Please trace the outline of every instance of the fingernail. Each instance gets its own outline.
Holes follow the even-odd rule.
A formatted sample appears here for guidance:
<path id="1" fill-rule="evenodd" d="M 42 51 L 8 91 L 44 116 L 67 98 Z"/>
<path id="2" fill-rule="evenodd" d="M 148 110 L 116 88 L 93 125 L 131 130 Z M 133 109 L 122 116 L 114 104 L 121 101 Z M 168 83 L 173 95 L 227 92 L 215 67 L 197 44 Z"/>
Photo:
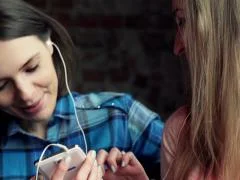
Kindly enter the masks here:
<path id="1" fill-rule="evenodd" d="M 90 153 L 91 158 L 95 159 L 96 157 L 96 151 L 92 150 Z"/>
<path id="2" fill-rule="evenodd" d="M 101 178 L 103 176 L 103 172 L 101 167 L 102 166 L 98 165 L 98 173 Z"/>
<path id="3" fill-rule="evenodd" d="M 126 154 L 125 151 L 120 152 L 122 153 L 122 155 Z"/>
<path id="4" fill-rule="evenodd" d="M 116 172 L 116 168 L 112 165 L 111 164 L 111 169 L 114 174 Z"/>
<path id="5" fill-rule="evenodd" d="M 98 168 L 101 169 L 102 175 L 106 174 L 105 173 L 105 169 L 103 165 L 98 165 Z"/>
<path id="6" fill-rule="evenodd" d="M 127 164 L 123 161 L 122 160 L 121 167 L 125 167 L 126 165 Z"/>

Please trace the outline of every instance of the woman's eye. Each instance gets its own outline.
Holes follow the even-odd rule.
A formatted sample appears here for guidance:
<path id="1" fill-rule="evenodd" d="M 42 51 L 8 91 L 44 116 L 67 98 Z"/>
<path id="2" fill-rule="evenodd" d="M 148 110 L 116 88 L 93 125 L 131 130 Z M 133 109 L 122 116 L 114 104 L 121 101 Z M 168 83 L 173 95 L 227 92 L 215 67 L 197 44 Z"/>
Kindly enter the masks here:
<path id="1" fill-rule="evenodd" d="M 185 23 L 185 18 L 176 18 L 176 23 L 178 27 L 184 27 Z"/>
<path id="2" fill-rule="evenodd" d="M 38 65 L 31 67 L 27 69 L 26 68 L 26 72 L 30 73 L 35 71 L 38 67 Z"/>
<path id="3" fill-rule="evenodd" d="M 8 83 L 8 81 L 3 82 L 5 83 L 0 83 L 0 91 L 4 90 L 5 86 L 6 87 Z"/>

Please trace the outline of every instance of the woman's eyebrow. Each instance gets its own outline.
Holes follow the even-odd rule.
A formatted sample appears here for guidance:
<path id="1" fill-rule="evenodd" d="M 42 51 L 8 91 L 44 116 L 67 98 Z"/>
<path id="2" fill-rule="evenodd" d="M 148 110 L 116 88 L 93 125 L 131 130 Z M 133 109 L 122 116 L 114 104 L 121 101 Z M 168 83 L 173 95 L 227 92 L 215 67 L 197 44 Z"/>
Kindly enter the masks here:
<path id="1" fill-rule="evenodd" d="M 23 64 L 24 65 L 20 67 L 19 70 L 20 71 L 21 70 L 29 64 L 35 57 L 39 56 L 40 53 L 38 52 L 34 54 Z"/>

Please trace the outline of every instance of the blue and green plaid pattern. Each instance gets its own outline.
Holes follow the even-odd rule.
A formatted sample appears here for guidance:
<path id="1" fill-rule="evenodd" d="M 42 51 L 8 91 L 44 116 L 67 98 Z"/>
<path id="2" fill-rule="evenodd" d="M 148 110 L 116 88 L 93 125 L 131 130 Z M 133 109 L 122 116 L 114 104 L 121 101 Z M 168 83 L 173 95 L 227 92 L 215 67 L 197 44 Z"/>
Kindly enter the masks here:
<path id="1" fill-rule="evenodd" d="M 84 131 L 87 140 L 88 150 L 93 149 L 97 151 L 101 149 L 109 150 L 113 147 L 117 147 L 121 150 L 128 151 L 132 151 L 146 167 L 154 163 L 159 164 L 160 158 L 160 144 L 162 137 L 163 123 L 158 115 L 148 109 L 139 102 L 133 99 L 130 95 L 118 93 L 106 92 L 94 93 L 81 95 L 77 93 L 73 93 L 77 112 L 80 123 Z M 58 100 L 54 114 L 48 124 L 48 129 L 46 139 L 40 139 L 25 131 L 18 125 L 18 120 L 14 119 L 10 121 L 6 136 L 1 138 L 0 165 L 0 179 L 9 179 L 13 180 L 28 179 L 35 175 L 36 169 L 34 163 L 40 156 L 45 146 L 51 143 L 60 143 L 72 148 L 76 143 L 85 150 L 82 134 L 77 124 L 74 112 L 74 107 L 69 95 L 62 97 Z M 46 155 L 50 155 L 60 149 L 53 147 L 48 150 Z M 3 118 L 1 121 L 5 121 Z"/>

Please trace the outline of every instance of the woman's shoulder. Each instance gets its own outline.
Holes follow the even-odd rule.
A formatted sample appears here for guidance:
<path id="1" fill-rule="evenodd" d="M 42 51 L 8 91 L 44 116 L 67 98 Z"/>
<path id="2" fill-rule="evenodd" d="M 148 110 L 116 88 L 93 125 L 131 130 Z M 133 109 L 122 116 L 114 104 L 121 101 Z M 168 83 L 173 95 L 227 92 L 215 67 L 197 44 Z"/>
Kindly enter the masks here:
<path id="1" fill-rule="evenodd" d="M 161 171 L 162 177 L 167 177 L 169 174 L 169 170 L 170 170 L 174 159 L 176 154 L 178 141 L 179 141 L 179 137 L 181 132 L 184 128 L 185 123 L 189 113 L 188 114 L 188 110 L 187 106 L 182 106 L 184 107 L 181 107 L 170 116 L 166 122 L 163 134 L 162 146 L 161 155 Z"/>
<path id="2" fill-rule="evenodd" d="M 104 107 L 113 107 L 113 109 L 116 105 L 116 107 L 121 109 L 123 108 L 125 104 L 123 103 L 127 100 L 125 99 L 129 99 L 130 95 L 125 93 L 113 92 L 92 92 L 84 94 L 80 94 L 76 92 L 73 92 L 74 98 L 76 105 L 77 108 L 81 108 L 83 107 L 88 109 Z"/>
<path id="3" fill-rule="evenodd" d="M 164 130 L 163 139 L 163 145 L 173 154 L 175 154 L 176 147 L 178 143 L 178 141 L 180 134 L 184 128 L 187 119 L 189 115 L 189 112 L 187 106 L 182 106 L 184 107 L 181 107 L 170 116 L 166 122 Z"/>
<path id="4" fill-rule="evenodd" d="M 178 128 L 180 132 L 180 128 L 186 123 L 186 119 L 187 119 L 189 115 L 189 111 L 187 107 L 188 106 L 183 106 L 178 109 L 170 116 L 166 122 L 165 128 L 166 126 L 167 130 L 168 128 L 173 129 L 175 129 L 175 132 Z"/>

